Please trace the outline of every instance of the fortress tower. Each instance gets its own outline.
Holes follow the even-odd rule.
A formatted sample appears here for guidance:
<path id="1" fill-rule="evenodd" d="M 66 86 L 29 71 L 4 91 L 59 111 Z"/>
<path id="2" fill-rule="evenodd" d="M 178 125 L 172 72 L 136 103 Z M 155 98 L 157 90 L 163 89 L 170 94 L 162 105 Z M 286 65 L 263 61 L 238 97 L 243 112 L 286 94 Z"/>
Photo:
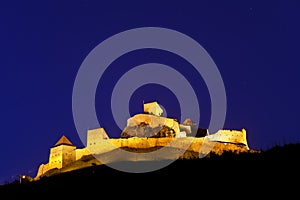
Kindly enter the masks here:
<path id="1" fill-rule="evenodd" d="M 109 141 L 109 137 L 104 129 L 105 128 L 95 128 L 97 129 L 88 130 L 87 133 L 87 144 L 86 148 L 90 153 L 94 153 L 98 152 L 111 150 L 111 146 L 112 147 Z"/>
<path id="2" fill-rule="evenodd" d="M 158 116 L 161 116 L 163 112 L 162 108 L 161 108 L 157 102 L 151 102 L 147 103 L 144 103 L 144 113 L 151 114 Z"/>
<path id="3" fill-rule="evenodd" d="M 55 145 L 50 148 L 49 165 L 50 168 L 61 168 L 72 162 L 76 160 L 76 146 L 75 146 L 63 135 L 58 141 Z"/>

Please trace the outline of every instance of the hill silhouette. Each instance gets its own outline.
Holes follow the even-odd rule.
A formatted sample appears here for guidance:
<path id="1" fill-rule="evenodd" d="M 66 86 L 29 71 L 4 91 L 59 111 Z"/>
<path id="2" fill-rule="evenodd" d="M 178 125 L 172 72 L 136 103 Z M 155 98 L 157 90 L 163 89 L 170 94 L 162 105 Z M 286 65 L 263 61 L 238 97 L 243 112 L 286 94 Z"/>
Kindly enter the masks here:
<path id="1" fill-rule="evenodd" d="M 145 173 L 130 173 L 119 171 L 102 164 L 98 165 L 94 165 L 80 169 L 62 173 L 54 173 L 48 176 L 45 176 L 36 181 L 24 180 L 22 184 L 17 180 L 11 183 L 0 186 L 0 194 L 7 193 L 11 195 L 30 194 L 36 194 L 40 193 L 47 194 L 51 194 L 54 192 L 66 192 L 68 187 L 72 191 L 90 192 L 99 190 L 102 187 L 113 187 L 124 188 L 129 191 L 135 188 L 140 188 L 153 181 L 155 184 L 149 190 L 170 189 L 176 186 L 164 185 L 165 181 L 174 180 L 183 184 L 187 187 L 189 185 L 194 187 L 192 183 L 194 181 L 207 184 L 214 182 L 215 183 L 230 183 L 234 182 L 238 186 L 242 183 L 255 181 L 255 184 L 265 183 L 274 181 L 285 180 L 292 178 L 296 180 L 300 178 L 299 167 L 300 144 L 287 144 L 283 146 L 276 146 L 268 150 L 252 153 L 244 153 L 236 154 L 233 152 L 224 152 L 221 156 L 211 153 L 203 158 L 196 158 L 192 152 L 186 152 L 185 156 L 173 162 L 169 165 L 159 170 Z M 142 162 L 149 164 L 147 160 Z M 125 163 L 131 161 L 121 161 Z M 152 162 L 162 162 L 160 161 L 151 161 Z M 92 159 L 86 157 L 87 160 Z"/>

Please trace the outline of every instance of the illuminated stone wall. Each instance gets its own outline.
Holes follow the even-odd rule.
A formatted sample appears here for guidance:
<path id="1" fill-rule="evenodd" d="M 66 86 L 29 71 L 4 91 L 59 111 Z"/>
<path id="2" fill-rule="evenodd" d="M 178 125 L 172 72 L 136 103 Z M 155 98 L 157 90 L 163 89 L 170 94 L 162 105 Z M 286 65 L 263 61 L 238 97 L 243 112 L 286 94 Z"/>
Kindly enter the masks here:
<path id="1" fill-rule="evenodd" d="M 51 169 L 49 166 L 48 162 L 47 164 L 42 164 L 40 165 L 38 170 L 37 177 L 42 175 L 46 172 Z"/>
<path id="2" fill-rule="evenodd" d="M 89 155 L 91 154 L 89 150 L 86 148 L 81 148 L 83 149 L 78 149 L 74 150 L 76 151 L 76 160 L 80 160 L 78 159 L 82 158 L 82 156 Z"/>
<path id="3" fill-rule="evenodd" d="M 93 149 L 95 154 L 107 152 L 114 149 L 122 147 L 135 148 L 140 149 L 144 148 L 161 147 L 167 146 L 175 148 L 179 148 L 186 147 L 185 149 L 187 150 L 196 152 L 203 151 L 203 154 L 206 154 L 205 150 L 210 151 L 213 147 L 215 152 L 221 152 L 223 147 L 226 147 L 226 149 L 240 149 L 242 146 L 246 150 L 249 149 L 246 138 L 246 134 L 245 130 L 239 131 L 229 131 L 225 130 L 225 131 L 222 130 L 217 133 L 217 135 L 213 137 L 209 136 L 197 138 L 195 137 L 169 138 L 168 137 L 162 138 L 146 138 L 132 137 L 127 139 L 123 138 L 114 139 L 114 138 L 106 140 L 99 140 L 97 147 Z M 225 144 L 220 145 L 220 142 Z M 236 146 L 238 145 L 243 145 L 241 146 Z"/>
<path id="4" fill-rule="evenodd" d="M 247 146 L 248 146 L 247 141 L 246 134 L 246 130 L 244 129 L 240 130 L 242 131 L 234 130 L 220 130 L 217 132 L 213 134 L 207 136 L 211 141 L 226 142 L 228 143 L 243 144 Z"/>
<path id="5" fill-rule="evenodd" d="M 97 153 L 102 151 L 104 152 L 114 149 L 110 146 L 112 146 L 108 140 L 109 140 L 109 138 L 106 132 L 103 128 L 98 128 L 96 129 L 88 130 L 87 135 L 87 143 L 86 147 L 88 151 L 92 153 L 92 154 Z"/>
<path id="6" fill-rule="evenodd" d="M 246 135 L 246 130 L 242 129 L 241 131 L 235 130 L 219 130 L 217 133 L 209 135 L 205 137 L 192 137 L 172 138 L 168 137 L 160 138 L 146 138 L 132 137 L 127 139 L 123 138 L 117 138 L 119 139 L 112 138 L 110 139 L 103 128 L 99 128 L 97 129 L 89 130 L 87 134 L 87 147 L 82 149 L 76 149 L 76 146 L 61 145 L 50 149 L 49 163 L 45 164 L 41 164 L 38 170 L 37 177 L 43 174 L 47 171 L 54 168 L 61 168 L 70 163 L 81 158 L 83 155 L 99 154 L 111 151 L 123 147 L 142 149 L 143 148 L 162 147 L 166 146 L 181 149 L 183 148 L 188 151 L 199 152 L 199 155 L 206 155 L 211 151 L 217 154 L 220 154 L 224 151 L 228 151 L 228 150 L 240 152 L 249 150 Z M 147 154 L 145 154 L 145 159 L 148 159 Z"/>
<path id="7" fill-rule="evenodd" d="M 53 147 L 50 149 L 49 162 L 49 166 L 51 169 L 54 168 L 61 168 L 70 163 L 76 160 L 76 150 L 75 152 L 76 147 L 74 146 L 65 145 L 61 145 L 59 146 Z"/>
<path id="8" fill-rule="evenodd" d="M 187 150 L 190 150 L 195 152 L 199 152 L 201 148 L 204 150 L 203 144 L 208 145 L 212 145 L 216 143 L 214 142 L 232 143 L 233 145 L 238 144 L 244 145 L 246 149 L 249 149 L 247 142 L 246 135 L 246 130 L 242 129 L 241 131 L 235 130 L 221 130 L 214 134 L 209 135 L 205 137 L 196 138 L 196 137 L 169 138 L 146 138 L 132 137 L 127 139 L 123 138 L 119 138 L 117 139 L 113 138 L 109 139 L 100 139 L 103 138 L 108 138 L 108 137 L 104 129 L 97 129 L 88 132 L 88 142 L 87 149 L 93 154 L 104 153 L 121 147 L 138 148 L 147 148 L 168 146 L 178 148 L 184 147 L 190 144 Z"/>
<path id="9" fill-rule="evenodd" d="M 157 116 L 161 116 L 163 112 L 162 108 L 161 108 L 157 102 L 152 102 L 148 103 L 145 103 L 144 106 L 144 113 L 147 113 L 152 114 Z"/>

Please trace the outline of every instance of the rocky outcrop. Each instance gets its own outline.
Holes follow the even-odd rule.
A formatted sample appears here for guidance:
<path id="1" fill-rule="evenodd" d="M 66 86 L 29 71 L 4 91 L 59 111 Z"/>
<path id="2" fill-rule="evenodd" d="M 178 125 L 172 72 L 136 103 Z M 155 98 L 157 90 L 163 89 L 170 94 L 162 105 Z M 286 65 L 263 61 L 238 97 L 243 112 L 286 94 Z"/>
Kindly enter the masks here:
<path id="1" fill-rule="evenodd" d="M 123 130 L 121 134 L 121 138 L 139 137 L 142 138 L 152 138 L 171 137 L 175 137 L 175 131 L 171 128 L 167 126 L 163 125 L 162 126 L 160 125 L 154 128 L 150 127 L 148 124 L 142 123 L 136 126 L 128 126 Z"/>
<path id="2" fill-rule="evenodd" d="M 175 137 L 179 134 L 180 130 L 179 128 L 179 124 L 175 119 L 158 116 L 154 115 L 146 114 L 137 114 L 127 120 L 127 125 L 124 129 L 121 134 L 121 137 L 126 138 L 135 136 L 140 137 Z"/>

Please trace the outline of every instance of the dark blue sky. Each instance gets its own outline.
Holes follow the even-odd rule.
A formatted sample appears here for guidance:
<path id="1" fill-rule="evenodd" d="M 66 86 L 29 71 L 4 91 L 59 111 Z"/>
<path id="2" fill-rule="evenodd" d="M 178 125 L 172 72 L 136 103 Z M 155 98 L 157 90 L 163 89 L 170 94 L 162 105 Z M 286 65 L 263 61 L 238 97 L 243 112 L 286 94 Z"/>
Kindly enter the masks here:
<path id="1" fill-rule="evenodd" d="M 74 125 L 72 111 L 72 91 L 75 78 L 80 65 L 91 50 L 108 37 L 128 29 L 151 26 L 173 29 L 192 37 L 204 47 L 218 67 L 223 79 L 227 96 L 227 113 L 224 129 L 237 129 L 246 128 L 249 146 L 255 149 L 267 149 L 275 145 L 300 141 L 300 135 L 298 130 L 300 109 L 299 79 L 300 69 L 299 54 L 300 36 L 299 11 L 300 7 L 298 1 L 261 1 L 257 0 L 233 1 L 195 1 L 176 3 L 172 1 L 152 1 L 144 2 L 124 1 L 107 3 L 100 1 L 80 0 L 82 1 L 24 1 L 4 3 L 0 6 L 0 46 L 0 59 L 1 73 L 0 86 L 1 92 L 0 105 L 1 111 L 0 182 L 15 180 L 17 174 L 35 175 L 40 164 L 48 161 L 49 149 L 64 133 L 77 147 L 83 147 Z M 99 85 L 96 96 L 97 115 L 111 137 L 117 137 L 118 133 L 109 111 L 110 96 L 113 85 L 129 66 L 152 62 L 167 64 L 179 70 L 189 64 L 165 51 L 134 51 L 123 56 L 111 65 Z M 137 90 L 132 97 L 130 104 L 131 113 L 136 113 L 142 107 L 142 100 L 157 100 L 168 110 L 171 116 L 178 117 L 178 101 L 171 100 L 174 96 L 167 88 L 157 85 L 146 85 Z M 209 124 L 210 104 L 206 86 L 190 71 L 182 72 L 190 80 L 201 99 L 201 121 L 198 126 L 204 128 Z M 116 70 L 119 66 L 125 66 L 120 70 Z"/>

